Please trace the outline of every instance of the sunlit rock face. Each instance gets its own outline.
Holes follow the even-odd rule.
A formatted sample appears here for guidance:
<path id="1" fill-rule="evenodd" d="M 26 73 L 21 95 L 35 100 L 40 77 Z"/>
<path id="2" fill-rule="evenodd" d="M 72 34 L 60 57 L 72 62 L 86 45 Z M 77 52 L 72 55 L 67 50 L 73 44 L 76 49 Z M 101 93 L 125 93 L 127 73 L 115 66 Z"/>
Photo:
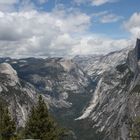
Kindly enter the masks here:
<path id="1" fill-rule="evenodd" d="M 49 108 L 59 108 L 57 109 L 64 108 L 72 108 L 74 107 L 73 102 L 73 98 L 77 98 L 78 94 L 80 96 L 88 96 L 88 87 L 90 83 L 90 79 L 78 65 L 70 59 L 56 58 L 38 59 L 34 58 L 20 59 L 6 59 L 8 58 L 0 60 L 8 63 L 2 63 L 0 68 L 0 72 L 5 74 L 4 77 L 5 82 L 9 82 L 6 86 L 12 85 L 14 89 L 18 84 L 22 91 L 22 88 L 21 81 L 26 84 L 30 84 L 34 89 L 35 90 L 29 88 L 29 90 L 33 90 L 31 92 L 26 94 L 34 97 L 34 92 L 40 93 L 48 104 Z M 5 80 L 7 76 L 8 80 Z M 13 94 L 14 97 L 14 92 L 10 94 Z M 7 95 L 8 97 L 8 93 L 6 93 Z"/>
<path id="2" fill-rule="evenodd" d="M 17 72 L 11 67 L 12 66 L 7 63 L 4 63 L 0 64 L 0 71 L 1 75 L 5 75 L 9 80 L 8 79 L 9 85 L 14 86 L 19 83 L 19 78 L 18 80 Z"/>
<path id="3" fill-rule="evenodd" d="M 135 48 L 127 48 L 120 51 L 113 52 L 107 55 L 102 56 L 78 56 L 72 59 L 58 58 L 37 59 L 37 58 L 18 59 L 4 58 L 0 59 L 1 64 L 0 65 L 0 97 L 6 100 L 12 113 L 17 119 L 18 125 L 23 126 L 24 124 L 31 106 L 36 103 L 37 95 L 42 94 L 42 95 L 49 107 L 49 108 L 64 125 L 76 128 L 79 135 L 78 140 L 87 134 L 79 133 L 80 129 L 76 126 L 76 122 L 84 122 L 84 127 L 87 120 L 91 129 L 97 127 L 100 132 L 105 132 L 105 136 L 104 139 L 111 140 L 129 140 L 129 134 L 131 127 L 131 123 L 136 117 L 140 116 L 140 72 L 139 70 L 140 66 L 139 62 L 140 56 L 140 41 L 138 38 Z M 90 137 L 92 134 L 91 130 Z"/>
<path id="4" fill-rule="evenodd" d="M 36 91 L 33 86 L 28 83 L 25 82 L 20 79 L 19 78 L 17 74 L 16 70 L 14 70 L 10 64 L 6 63 L 1 63 L 0 66 L 0 96 L 8 105 L 11 113 L 13 117 L 17 122 L 17 124 L 20 128 L 20 126 L 24 126 L 27 116 L 30 110 L 30 107 L 35 104 L 37 95 Z"/>
<path id="5" fill-rule="evenodd" d="M 128 52 L 125 58 L 122 62 L 115 66 L 110 69 L 109 68 L 104 71 L 97 85 L 95 92 L 93 93 L 93 97 L 90 102 L 90 103 L 85 110 L 84 109 L 83 115 L 76 119 L 84 119 L 89 118 L 96 123 L 93 127 L 97 126 L 99 127 L 99 131 L 105 131 L 106 133 L 106 138 L 104 139 L 117 140 L 125 140 L 129 139 L 130 132 L 131 126 L 132 125 L 130 122 L 140 115 L 140 86 L 139 65 L 140 41 L 138 38 L 135 49 L 132 49 L 134 50 Z"/>
<path id="6" fill-rule="evenodd" d="M 82 94 L 85 92 L 85 88 L 88 87 L 90 81 L 88 77 L 79 66 L 70 59 L 58 58 L 54 58 L 40 59 L 30 58 L 28 59 L 16 60 L 16 62 L 18 62 L 13 64 L 13 61 L 8 62 L 16 69 L 18 74 L 20 78 L 32 84 L 35 88 L 39 90 L 40 93 L 42 93 L 48 103 L 50 107 L 63 108 L 69 108 L 72 106 L 72 102 L 69 101 L 69 95 L 74 94 Z"/>
<path id="7" fill-rule="evenodd" d="M 4 99 L 8 103 L 10 111 L 15 119 L 16 118 L 18 126 L 24 126 L 26 119 L 31 107 L 36 103 L 37 97 L 41 94 L 48 106 L 49 110 L 57 120 L 61 123 L 66 127 L 68 126 L 72 129 L 79 128 L 78 124 L 76 124 L 74 119 L 78 117 L 84 107 L 89 101 L 92 94 L 90 90 L 92 85 L 92 91 L 95 86 L 88 75 L 71 59 L 59 58 L 50 58 L 44 59 L 34 58 L 18 59 L 2 58 L 0 61 L 1 62 L 0 67 L 0 79 L 0 98 Z M 78 133 L 77 139 L 79 139 L 86 134 L 79 135 L 82 133 L 79 133 L 80 129 L 75 133 Z"/>

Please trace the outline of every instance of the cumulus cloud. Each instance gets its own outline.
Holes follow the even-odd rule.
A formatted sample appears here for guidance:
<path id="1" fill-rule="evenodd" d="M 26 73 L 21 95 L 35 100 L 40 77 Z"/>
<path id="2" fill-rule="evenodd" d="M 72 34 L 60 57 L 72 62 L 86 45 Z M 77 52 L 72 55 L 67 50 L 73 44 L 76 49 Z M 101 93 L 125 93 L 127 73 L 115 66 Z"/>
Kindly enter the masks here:
<path id="1" fill-rule="evenodd" d="M 0 4 L 14 4 L 18 2 L 18 0 L 0 0 Z"/>
<path id="2" fill-rule="evenodd" d="M 25 11 L 33 9 L 37 9 L 39 7 L 37 6 L 42 6 L 44 4 L 48 2 L 48 0 L 0 0 L 0 11 L 9 12 L 16 11 L 17 9 L 19 10 L 23 10 Z"/>
<path id="3" fill-rule="evenodd" d="M 6 11 L 6 12 L 0 9 L 0 56 L 3 57 L 7 56 L 14 57 L 28 57 L 32 56 L 37 57 L 42 56 L 40 57 L 53 56 L 69 56 L 78 55 L 97 54 L 106 53 L 126 47 L 131 43 L 124 39 L 116 40 L 99 35 L 90 32 L 90 27 L 92 20 L 90 20 L 96 16 L 100 16 L 101 18 L 109 13 L 105 11 L 97 15 L 88 15 L 75 9 L 68 9 L 56 7 L 52 11 L 48 12 L 43 12 L 37 11 L 34 4 L 29 0 L 25 1 L 21 0 L 20 6 L 18 12 L 14 10 L 10 12 Z M 8 0 L 7 3 L 1 2 L 0 5 L 12 5 L 18 3 L 18 0 Z M 48 2 L 46 0 L 37 0 L 40 4 Z M 107 22 L 112 22 L 111 17 L 109 21 L 109 17 Z"/>
<path id="4" fill-rule="evenodd" d="M 56 9 L 51 12 L 39 12 L 34 10 L 30 11 L 25 11 L 8 13 L 0 12 L 0 55 L 3 56 L 19 57 L 38 56 L 68 56 L 80 54 L 84 55 L 89 54 L 94 54 L 105 53 L 109 52 L 113 50 L 120 49 L 127 46 L 128 42 L 124 40 L 115 40 L 94 34 L 94 33 L 91 34 L 87 31 L 90 27 L 91 21 L 91 17 L 85 14 L 78 11 L 73 11 L 61 10 Z"/>
<path id="5" fill-rule="evenodd" d="M 18 3 L 20 1 L 18 0 L 0 0 L 0 10 L 3 11 L 10 11 L 14 10 L 14 5 Z"/>
<path id="6" fill-rule="evenodd" d="M 91 0 L 92 5 L 98 6 L 102 5 L 106 3 L 111 3 L 116 1 L 114 0 Z"/>
<path id="7" fill-rule="evenodd" d="M 17 10 L 18 9 L 20 10 L 23 9 L 21 10 L 26 9 L 33 9 L 34 6 L 35 8 L 35 6 L 34 2 L 36 1 L 28 0 L 0 0 L 0 11 L 7 12 L 12 12 Z M 40 0 L 36 0 L 38 1 Z"/>
<path id="8" fill-rule="evenodd" d="M 59 55 L 69 54 L 72 48 L 73 44 L 75 44 L 75 36 L 79 35 L 84 33 L 90 25 L 90 17 L 86 14 L 74 11 L 75 12 L 70 12 L 70 13 L 63 10 L 56 11 L 55 9 L 53 12 L 43 12 L 41 13 L 37 11 L 20 12 L 16 12 L 8 13 L 0 12 L 0 49 L 1 55 L 14 55 L 12 56 L 25 54 L 30 55 L 36 54 L 37 55 L 46 55 L 48 54 Z M 5 49 L 9 49 L 6 52 Z"/>
<path id="9" fill-rule="evenodd" d="M 124 22 L 124 26 L 127 31 L 131 33 L 134 38 L 139 37 L 140 39 L 140 13 L 134 13 L 128 20 Z"/>
<path id="10" fill-rule="evenodd" d="M 101 23 L 109 23 L 116 22 L 123 19 L 123 16 L 120 16 L 115 14 L 108 11 L 103 11 L 95 13 L 94 13 L 91 15 L 95 18 L 97 18 L 97 21 Z"/>
<path id="11" fill-rule="evenodd" d="M 93 6 L 100 6 L 107 3 L 112 3 L 117 1 L 115 0 L 75 0 L 75 1 L 78 5 L 87 3 L 87 2 L 91 4 Z"/>
<path id="12" fill-rule="evenodd" d="M 116 22 L 123 18 L 124 17 L 120 16 L 110 13 L 112 14 L 107 14 L 102 16 L 100 20 L 102 22 L 100 23 L 105 23 Z"/>
<path id="13" fill-rule="evenodd" d="M 102 54 L 106 54 L 110 52 L 115 51 L 128 47 L 132 46 L 132 42 L 130 40 L 124 39 L 115 39 L 117 40 L 109 38 L 99 35 L 95 34 L 93 35 L 89 35 L 91 36 L 84 37 L 80 39 L 80 43 L 76 45 L 80 45 L 79 47 L 75 46 L 74 48 L 73 46 L 73 54 L 79 54 L 79 51 L 81 55 L 92 54 L 98 54 L 96 55 Z"/>

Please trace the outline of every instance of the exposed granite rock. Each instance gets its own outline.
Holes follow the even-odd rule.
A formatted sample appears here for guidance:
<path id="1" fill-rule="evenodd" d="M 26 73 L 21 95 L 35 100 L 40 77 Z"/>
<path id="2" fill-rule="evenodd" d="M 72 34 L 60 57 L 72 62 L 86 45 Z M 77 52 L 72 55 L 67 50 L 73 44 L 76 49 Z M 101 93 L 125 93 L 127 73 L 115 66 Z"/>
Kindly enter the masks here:
<path id="1" fill-rule="evenodd" d="M 37 95 L 36 91 L 33 86 L 28 83 L 25 82 L 18 78 L 17 72 L 7 63 L 3 63 L 1 64 L 0 65 L 0 97 L 5 101 L 6 101 L 9 107 L 10 111 L 12 114 L 12 115 L 16 120 L 18 126 L 24 126 L 26 119 L 32 105 L 35 104 L 35 103 L 37 99 Z"/>
<path id="2" fill-rule="evenodd" d="M 97 126 L 99 127 L 99 131 L 105 131 L 106 133 L 106 138 L 112 140 L 127 140 L 129 139 L 131 124 L 130 122 L 135 118 L 139 116 L 140 116 L 140 76 L 139 65 L 140 45 L 140 41 L 138 38 L 136 45 L 135 49 L 134 49 L 128 53 L 127 58 L 126 60 L 119 64 L 115 67 L 111 69 L 106 69 L 103 73 L 98 83 L 92 99 L 89 105 L 85 110 L 82 115 L 77 119 L 84 119 L 89 118 L 96 123 L 93 127 Z"/>

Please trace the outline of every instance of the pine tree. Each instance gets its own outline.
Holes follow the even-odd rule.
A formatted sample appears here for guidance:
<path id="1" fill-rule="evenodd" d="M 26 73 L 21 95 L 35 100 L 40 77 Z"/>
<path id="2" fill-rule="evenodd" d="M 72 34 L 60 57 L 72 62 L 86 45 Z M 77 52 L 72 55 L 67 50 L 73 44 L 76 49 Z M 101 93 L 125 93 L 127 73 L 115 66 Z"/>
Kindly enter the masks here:
<path id="1" fill-rule="evenodd" d="M 63 132 L 64 131 L 60 131 L 63 129 L 58 128 L 57 124 L 56 123 L 49 114 L 47 106 L 41 96 L 40 95 L 38 102 L 36 106 L 31 109 L 31 113 L 30 114 L 25 127 L 25 137 L 28 138 L 36 139 L 47 140 L 59 140 Z"/>
<path id="2" fill-rule="evenodd" d="M 12 119 L 9 112 L 8 108 L 3 106 L 4 105 L 0 104 L 0 136 L 2 140 L 10 140 L 14 137 L 16 129 L 15 123 Z"/>
<path id="3" fill-rule="evenodd" d="M 133 140 L 139 140 L 140 138 L 140 117 L 138 117 L 133 121 L 132 122 L 131 126 L 132 124 L 132 128 L 130 130 L 130 138 Z"/>

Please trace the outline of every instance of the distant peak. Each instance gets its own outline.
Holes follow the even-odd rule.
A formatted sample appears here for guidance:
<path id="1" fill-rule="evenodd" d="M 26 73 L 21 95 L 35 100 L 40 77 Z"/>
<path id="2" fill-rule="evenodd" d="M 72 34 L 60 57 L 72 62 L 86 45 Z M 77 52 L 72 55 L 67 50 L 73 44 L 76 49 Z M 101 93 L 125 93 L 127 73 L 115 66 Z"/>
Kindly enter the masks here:
<path id="1" fill-rule="evenodd" d="M 137 44 L 139 48 L 140 46 L 140 39 L 138 38 L 137 37 L 136 46 Z"/>
<path id="2" fill-rule="evenodd" d="M 7 74 L 7 75 L 11 75 L 12 74 L 17 75 L 17 72 L 13 69 L 11 65 L 7 63 L 1 63 L 0 66 L 0 73 Z"/>
<path id="3" fill-rule="evenodd" d="M 2 74 L 7 75 L 9 83 L 9 85 L 13 86 L 17 85 L 15 84 L 19 82 L 19 80 L 17 74 L 17 72 L 13 69 L 11 65 L 7 63 L 1 63 L 0 66 L 0 74 L 4 75 Z"/>
<path id="4" fill-rule="evenodd" d="M 138 60 L 140 60 L 140 39 L 137 38 L 136 47 L 136 51 Z"/>

